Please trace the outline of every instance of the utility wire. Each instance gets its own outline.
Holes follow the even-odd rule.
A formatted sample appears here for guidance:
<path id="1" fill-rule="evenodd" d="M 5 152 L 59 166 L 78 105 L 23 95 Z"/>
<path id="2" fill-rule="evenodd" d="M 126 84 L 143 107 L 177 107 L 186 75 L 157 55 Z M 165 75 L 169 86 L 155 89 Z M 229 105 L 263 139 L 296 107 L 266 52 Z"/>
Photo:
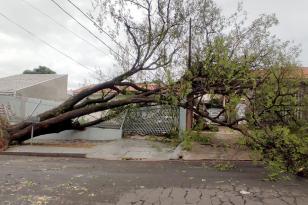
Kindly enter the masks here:
<path id="1" fill-rule="evenodd" d="M 70 17 L 82 27 L 89 32 L 92 36 L 98 40 L 108 48 L 115 54 L 120 58 L 122 59 L 124 58 L 120 55 L 109 46 L 102 40 L 94 34 L 94 33 L 81 23 L 74 17 L 57 3 L 55 0 L 49 0 L 52 2 L 60 9 L 66 14 Z"/>
<path id="2" fill-rule="evenodd" d="M 11 23 L 18 27 L 30 35 L 37 39 L 42 43 L 53 49 L 62 55 L 79 65 L 88 70 L 92 70 L 93 71 L 92 69 L 80 63 L 76 60 L 67 54 L 63 52 L 57 48 L 47 42 L 36 35 L 32 32 L 27 29 L 21 25 L 12 20 L 4 14 L 0 12 L 0 16 L 1 16 Z"/>
<path id="3" fill-rule="evenodd" d="M 89 20 L 97 27 L 98 27 L 100 31 L 101 31 L 109 37 L 114 43 L 118 45 L 121 49 L 126 50 L 121 44 L 114 39 L 114 37 L 107 32 L 97 23 L 91 18 L 79 7 L 70 0 L 66 0 L 81 13 Z M 129 54 L 132 56 L 130 53 Z"/>
<path id="4" fill-rule="evenodd" d="M 98 47 L 96 46 L 92 43 L 79 35 L 73 31 L 67 28 L 67 27 L 60 23 L 49 15 L 38 8 L 36 7 L 28 1 L 26 0 L 20 0 L 22 1 L 30 7 L 38 12 L 48 18 L 56 24 L 66 30 L 71 33 L 79 39 L 85 42 L 102 53 L 105 55 L 107 54 L 107 53 Z"/>

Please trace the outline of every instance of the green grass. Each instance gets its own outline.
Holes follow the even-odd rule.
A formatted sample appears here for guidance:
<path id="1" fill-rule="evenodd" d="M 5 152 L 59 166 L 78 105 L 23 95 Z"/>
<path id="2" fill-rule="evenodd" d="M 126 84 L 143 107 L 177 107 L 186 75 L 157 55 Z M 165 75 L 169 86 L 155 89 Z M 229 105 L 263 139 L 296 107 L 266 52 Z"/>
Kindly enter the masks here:
<path id="1" fill-rule="evenodd" d="M 192 131 L 186 131 L 184 134 L 183 138 L 182 147 L 185 150 L 190 151 L 192 148 L 192 144 L 193 142 L 197 142 L 203 145 L 207 145 L 211 143 L 210 137 L 202 135 L 198 132 Z"/>
<path id="2" fill-rule="evenodd" d="M 181 145 L 183 149 L 183 150 L 190 151 L 192 150 L 192 141 L 189 139 L 184 139 L 184 140 Z"/>
<path id="3" fill-rule="evenodd" d="M 229 162 L 224 162 L 226 163 L 220 163 L 215 165 L 214 167 L 219 171 L 229 171 L 235 168 L 235 165 Z"/>

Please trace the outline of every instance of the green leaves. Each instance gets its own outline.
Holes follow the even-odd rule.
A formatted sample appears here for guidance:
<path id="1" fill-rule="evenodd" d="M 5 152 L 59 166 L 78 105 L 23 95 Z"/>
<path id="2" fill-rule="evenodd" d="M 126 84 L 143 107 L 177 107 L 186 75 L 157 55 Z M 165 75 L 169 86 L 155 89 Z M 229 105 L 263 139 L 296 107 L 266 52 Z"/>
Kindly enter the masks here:
<path id="1" fill-rule="evenodd" d="M 272 179 L 277 179 L 283 174 L 287 172 L 292 173 L 297 173 L 299 169 L 307 171 L 308 167 L 307 156 L 308 158 L 308 136 L 303 135 L 301 132 L 293 132 L 286 127 L 280 126 L 275 126 L 265 129 L 259 129 L 254 132 L 254 140 L 256 143 L 252 145 L 254 149 L 261 152 L 269 170 L 269 177 Z"/>

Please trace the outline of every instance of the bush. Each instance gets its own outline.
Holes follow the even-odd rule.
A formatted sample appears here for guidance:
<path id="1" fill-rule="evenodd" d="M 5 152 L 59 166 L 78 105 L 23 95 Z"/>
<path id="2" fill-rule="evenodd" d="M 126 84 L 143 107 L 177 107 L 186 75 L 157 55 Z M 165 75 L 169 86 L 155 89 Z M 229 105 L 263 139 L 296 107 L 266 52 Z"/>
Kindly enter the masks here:
<path id="1" fill-rule="evenodd" d="M 254 149 L 261 152 L 264 161 L 266 162 L 268 170 L 270 171 L 269 176 L 270 178 L 275 179 L 279 178 L 280 175 L 286 173 L 293 173 L 300 174 L 307 177 L 308 171 L 308 133 L 301 130 L 293 131 L 286 127 L 278 126 L 274 126 L 269 129 L 259 130 L 255 131 L 253 136 L 255 143 L 252 145 Z"/>

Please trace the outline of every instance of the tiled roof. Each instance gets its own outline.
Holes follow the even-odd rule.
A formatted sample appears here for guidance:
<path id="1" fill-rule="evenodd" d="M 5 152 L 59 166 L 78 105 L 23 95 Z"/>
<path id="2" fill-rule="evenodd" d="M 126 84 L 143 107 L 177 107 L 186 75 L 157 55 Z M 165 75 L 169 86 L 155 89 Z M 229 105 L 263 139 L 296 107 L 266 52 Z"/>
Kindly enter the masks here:
<path id="1" fill-rule="evenodd" d="M 59 78 L 66 76 L 67 75 L 49 74 L 22 74 L 18 75 L 15 75 L 2 78 L 0 78 L 0 92 L 5 93 L 11 93 L 22 89 L 28 87 L 44 82 Z"/>
<path id="2" fill-rule="evenodd" d="M 304 78 L 308 78 L 308 67 L 304 67 L 300 68 L 302 69 L 303 76 Z"/>
<path id="3" fill-rule="evenodd" d="M 158 88 L 159 86 L 159 84 L 153 83 L 136 83 L 137 86 L 142 88 L 150 90 L 154 90 Z M 74 95 L 79 93 L 80 92 L 84 90 L 92 87 L 95 86 L 94 83 L 93 85 L 89 85 L 85 86 L 73 91 L 73 93 Z M 132 87 L 128 87 L 126 90 L 126 91 L 131 92 L 137 91 Z M 115 92 L 115 91 L 108 89 L 104 89 L 105 94 L 106 93 L 112 91 L 110 92 Z"/>

